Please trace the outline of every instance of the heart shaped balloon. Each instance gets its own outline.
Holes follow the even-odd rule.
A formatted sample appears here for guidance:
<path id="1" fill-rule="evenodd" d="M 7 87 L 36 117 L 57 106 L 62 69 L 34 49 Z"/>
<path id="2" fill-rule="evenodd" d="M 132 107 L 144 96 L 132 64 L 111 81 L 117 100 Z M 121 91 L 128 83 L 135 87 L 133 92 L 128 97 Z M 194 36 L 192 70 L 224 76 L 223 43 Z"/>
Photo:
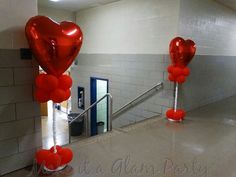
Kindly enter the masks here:
<path id="1" fill-rule="evenodd" d="M 80 50 L 82 44 L 83 36 L 80 27 L 73 23 L 64 21 L 59 24 L 47 17 L 43 16 L 35 16 L 30 19 L 27 23 L 25 29 L 26 36 L 28 40 L 30 48 L 31 48 L 34 55 L 40 66 L 48 73 L 58 77 L 67 70 L 74 60 Z"/>
<path id="2" fill-rule="evenodd" d="M 170 44 L 169 49 L 170 56 L 173 64 L 174 65 L 181 67 L 186 67 L 190 62 L 194 56 L 196 51 L 196 47 L 195 43 L 191 40 L 184 40 L 184 39 L 180 37 L 177 37 L 173 39 Z"/>

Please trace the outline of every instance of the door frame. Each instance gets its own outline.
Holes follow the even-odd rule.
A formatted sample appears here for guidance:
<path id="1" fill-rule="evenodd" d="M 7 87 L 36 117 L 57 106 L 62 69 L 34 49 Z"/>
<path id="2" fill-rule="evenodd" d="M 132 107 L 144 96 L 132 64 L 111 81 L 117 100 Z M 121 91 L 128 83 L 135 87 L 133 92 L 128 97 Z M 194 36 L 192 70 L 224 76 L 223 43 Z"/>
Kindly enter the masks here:
<path id="1" fill-rule="evenodd" d="M 109 93 L 109 80 L 104 78 L 94 77 L 90 77 L 90 105 L 91 105 L 95 102 L 97 101 L 97 80 L 102 80 L 107 82 L 107 93 Z M 91 136 L 97 135 L 97 106 L 94 106 L 91 110 L 90 118 Z M 108 97 L 107 100 L 107 121 L 108 123 L 108 115 L 109 111 L 108 104 Z M 107 128 L 108 128 L 108 124 L 107 123 Z"/>

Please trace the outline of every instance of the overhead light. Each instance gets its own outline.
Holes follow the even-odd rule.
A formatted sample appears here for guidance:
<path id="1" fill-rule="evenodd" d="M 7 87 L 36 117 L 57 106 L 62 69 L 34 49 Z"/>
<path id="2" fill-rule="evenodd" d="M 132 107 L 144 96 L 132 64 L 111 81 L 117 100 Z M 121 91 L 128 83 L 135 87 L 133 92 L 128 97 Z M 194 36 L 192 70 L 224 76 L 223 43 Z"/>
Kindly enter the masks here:
<path id="1" fill-rule="evenodd" d="M 61 1 L 59 0 L 51 0 L 49 1 L 56 2 Z"/>

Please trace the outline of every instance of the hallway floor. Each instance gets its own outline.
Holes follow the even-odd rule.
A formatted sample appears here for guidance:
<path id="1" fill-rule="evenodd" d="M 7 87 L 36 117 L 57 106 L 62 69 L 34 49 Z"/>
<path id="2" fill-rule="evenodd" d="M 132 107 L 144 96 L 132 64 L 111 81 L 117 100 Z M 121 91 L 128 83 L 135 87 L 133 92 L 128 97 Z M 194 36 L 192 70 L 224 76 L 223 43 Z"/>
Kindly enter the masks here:
<path id="1" fill-rule="evenodd" d="M 186 120 L 182 123 L 172 123 L 162 118 L 155 118 L 119 130 L 115 130 L 111 133 L 87 139 L 70 145 L 74 153 L 74 159 L 70 165 L 65 170 L 52 175 L 44 175 L 48 177 L 54 176 L 61 177 L 101 177 L 158 177 L 236 177 L 236 96 L 224 100 L 208 105 L 188 113 Z M 21 177 L 29 175 L 30 171 L 25 169 L 5 176 L 6 177 Z"/>

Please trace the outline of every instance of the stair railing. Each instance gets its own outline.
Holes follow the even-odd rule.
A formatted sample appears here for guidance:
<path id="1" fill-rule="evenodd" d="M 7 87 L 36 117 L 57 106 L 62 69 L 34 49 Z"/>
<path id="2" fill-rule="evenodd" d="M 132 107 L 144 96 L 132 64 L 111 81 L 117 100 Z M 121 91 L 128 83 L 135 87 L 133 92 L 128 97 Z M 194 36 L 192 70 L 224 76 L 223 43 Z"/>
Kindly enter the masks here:
<path id="1" fill-rule="evenodd" d="M 151 88 L 142 93 L 132 100 L 127 103 L 115 112 L 112 115 L 112 120 L 114 120 L 118 118 L 118 116 L 126 112 L 132 105 L 132 108 L 135 104 L 136 103 L 137 105 L 137 101 L 141 99 L 139 98 L 141 98 L 148 94 L 154 90 L 158 91 L 163 88 L 163 82 L 161 82 L 157 84 Z"/>
<path id="2" fill-rule="evenodd" d="M 71 124 L 75 121 L 83 116 L 88 113 L 88 111 L 92 109 L 95 106 L 106 98 L 109 98 L 108 117 L 108 131 L 112 131 L 112 112 L 113 102 L 113 98 L 111 94 L 109 93 L 106 94 L 102 97 L 87 108 L 81 113 L 76 117 L 72 119 L 69 123 L 70 124 Z M 91 121 L 89 117 L 87 115 L 86 120 L 86 136 L 90 136 L 91 128 L 90 123 L 91 125 Z M 69 142 L 70 140 L 70 134 L 69 136 Z"/>
<path id="3" fill-rule="evenodd" d="M 155 90 L 156 91 L 158 91 L 163 88 L 163 82 L 160 82 L 151 88 L 142 93 L 132 100 L 113 113 L 112 114 L 113 104 L 113 98 L 111 94 L 109 93 L 106 94 L 102 97 L 87 108 L 81 113 L 76 117 L 72 119 L 69 123 L 70 124 L 72 123 L 86 114 L 95 106 L 99 103 L 106 98 L 109 98 L 108 117 L 108 131 L 112 131 L 112 121 L 118 118 L 119 116 L 120 115 L 124 113 L 132 106 L 132 107 L 136 105 L 138 100 Z M 86 136 L 90 136 L 91 130 L 91 121 L 88 115 L 86 118 Z M 71 142 L 71 137 L 69 132 L 69 142 Z"/>

